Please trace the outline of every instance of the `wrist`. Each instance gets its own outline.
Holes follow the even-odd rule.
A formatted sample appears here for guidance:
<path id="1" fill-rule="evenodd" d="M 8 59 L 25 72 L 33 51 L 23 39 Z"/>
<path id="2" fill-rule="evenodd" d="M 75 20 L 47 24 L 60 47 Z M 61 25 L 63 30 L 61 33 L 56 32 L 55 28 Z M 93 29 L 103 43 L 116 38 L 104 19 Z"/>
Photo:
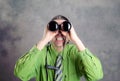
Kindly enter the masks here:
<path id="1" fill-rule="evenodd" d="M 77 46 L 79 51 L 81 51 L 85 50 L 85 47 L 81 40 L 78 38 L 76 38 L 75 42 L 74 42 L 76 46 Z"/>
<path id="2" fill-rule="evenodd" d="M 43 49 L 46 44 L 48 43 L 46 39 L 42 39 L 42 40 L 38 42 L 37 47 L 39 50 Z"/>
<path id="3" fill-rule="evenodd" d="M 73 43 L 77 44 L 75 43 L 79 42 L 80 39 L 78 37 L 74 37 L 72 41 L 73 41 Z"/>
<path id="4" fill-rule="evenodd" d="M 42 43 L 47 44 L 49 42 L 49 38 L 43 38 L 41 41 Z"/>

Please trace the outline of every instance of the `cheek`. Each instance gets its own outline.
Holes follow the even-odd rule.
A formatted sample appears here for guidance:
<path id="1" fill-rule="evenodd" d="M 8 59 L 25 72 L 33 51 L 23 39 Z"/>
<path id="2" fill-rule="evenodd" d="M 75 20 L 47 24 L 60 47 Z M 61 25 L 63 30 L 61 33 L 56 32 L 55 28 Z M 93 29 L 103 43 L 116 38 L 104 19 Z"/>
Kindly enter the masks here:
<path id="1" fill-rule="evenodd" d="M 56 40 L 55 37 L 50 41 L 54 42 Z"/>

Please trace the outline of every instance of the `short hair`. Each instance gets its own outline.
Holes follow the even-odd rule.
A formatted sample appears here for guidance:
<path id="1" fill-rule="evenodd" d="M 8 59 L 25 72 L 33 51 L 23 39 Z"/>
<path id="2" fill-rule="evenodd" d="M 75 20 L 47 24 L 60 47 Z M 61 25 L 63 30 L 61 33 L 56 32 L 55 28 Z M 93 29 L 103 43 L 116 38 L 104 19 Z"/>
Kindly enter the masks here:
<path id="1" fill-rule="evenodd" d="M 57 19 L 62 19 L 68 21 L 69 21 L 67 17 L 66 19 L 66 17 L 62 15 L 58 15 L 54 17 L 51 19 L 53 21 Z"/>

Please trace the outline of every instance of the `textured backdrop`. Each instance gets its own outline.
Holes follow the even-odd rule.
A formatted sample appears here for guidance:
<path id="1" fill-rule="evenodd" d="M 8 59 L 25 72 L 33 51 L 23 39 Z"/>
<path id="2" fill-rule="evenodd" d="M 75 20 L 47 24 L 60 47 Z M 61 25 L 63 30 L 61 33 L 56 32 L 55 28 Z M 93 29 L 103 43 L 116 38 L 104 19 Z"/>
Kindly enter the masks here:
<path id="1" fill-rule="evenodd" d="M 100 81 L 120 81 L 119 77 L 120 73 L 120 59 L 119 61 L 120 55 L 120 0 L 0 0 L 0 81 L 20 81 L 13 74 L 14 65 L 17 59 L 26 52 L 35 44 L 40 40 L 42 36 L 43 30 L 52 17 L 56 15 L 61 14 L 69 18 L 73 25 L 78 35 L 81 39 L 87 48 L 89 48 L 95 55 L 99 57 L 102 63 L 104 72 L 104 78 Z M 84 78 L 82 78 L 82 81 L 84 81 Z"/>

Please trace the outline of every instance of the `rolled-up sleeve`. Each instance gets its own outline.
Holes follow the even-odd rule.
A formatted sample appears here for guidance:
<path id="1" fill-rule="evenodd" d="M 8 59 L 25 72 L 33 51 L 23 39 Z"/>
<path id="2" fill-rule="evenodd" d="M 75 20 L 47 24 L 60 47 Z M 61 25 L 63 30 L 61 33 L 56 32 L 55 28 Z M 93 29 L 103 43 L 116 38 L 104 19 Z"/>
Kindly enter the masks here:
<path id="1" fill-rule="evenodd" d="M 45 54 L 43 54 L 45 51 L 45 49 L 42 49 L 41 51 L 37 49 L 37 48 L 35 45 L 33 48 L 32 46 L 32 50 L 31 48 L 29 52 L 28 52 L 17 61 L 15 65 L 14 71 L 14 75 L 21 79 L 23 81 L 27 81 L 36 76 L 35 69 L 37 66 L 37 65 L 42 63 L 42 56 Z M 38 61 L 39 58 L 40 61 Z"/>
<path id="2" fill-rule="evenodd" d="M 83 66 L 82 67 L 83 73 L 85 77 L 87 80 L 88 81 L 96 81 L 102 78 L 103 78 L 103 72 L 101 63 L 99 59 L 91 53 L 89 49 L 86 48 L 85 50 L 78 52 L 78 56 L 77 63 L 78 61 L 77 65 L 81 71 L 81 62 Z"/>

